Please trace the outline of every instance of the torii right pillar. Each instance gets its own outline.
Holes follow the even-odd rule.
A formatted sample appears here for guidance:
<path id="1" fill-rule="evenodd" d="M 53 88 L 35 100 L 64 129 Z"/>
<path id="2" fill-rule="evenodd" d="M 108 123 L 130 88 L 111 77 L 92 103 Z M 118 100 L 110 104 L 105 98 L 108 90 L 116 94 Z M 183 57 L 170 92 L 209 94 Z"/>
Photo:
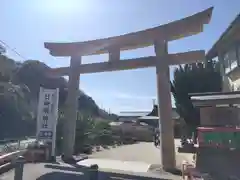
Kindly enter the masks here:
<path id="1" fill-rule="evenodd" d="M 161 163 L 163 167 L 164 170 L 172 170 L 176 168 L 175 150 L 174 137 L 173 123 L 172 116 L 172 107 L 171 102 L 170 85 L 169 66 L 168 62 L 166 58 L 168 57 L 167 42 L 165 41 L 158 41 L 154 43 L 155 52 L 157 57 L 159 57 L 159 62 L 158 60 L 156 65 L 157 85 L 157 90 L 158 104 L 159 123 L 160 127 L 161 149 Z"/>

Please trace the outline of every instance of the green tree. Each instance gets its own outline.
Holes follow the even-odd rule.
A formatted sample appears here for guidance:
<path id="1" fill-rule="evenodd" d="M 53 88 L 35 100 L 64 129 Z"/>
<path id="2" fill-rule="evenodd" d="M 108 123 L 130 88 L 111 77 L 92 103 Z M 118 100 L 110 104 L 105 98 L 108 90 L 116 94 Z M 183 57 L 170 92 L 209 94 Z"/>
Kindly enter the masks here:
<path id="1" fill-rule="evenodd" d="M 67 80 L 62 77 L 50 77 L 47 72 L 52 69 L 40 61 L 34 60 L 28 60 L 22 63 L 17 62 L 0 53 L 0 139 L 17 134 L 26 135 L 35 135 L 36 119 L 39 91 L 40 87 L 48 88 L 52 89 L 59 88 L 59 118 L 57 130 L 58 137 L 57 143 L 61 145 L 61 139 L 63 136 L 63 127 L 65 122 L 64 113 L 65 102 L 68 94 L 68 89 Z M 94 100 L 79 89 L 79 94 L 78 101 L 80 116 L 77 121 L 77 144 L 81 144 L 81 139 L 84 143 L 92 142 L 95 138 L 91 138 L 96 136 L 93 119 L 97 117 L 105 119 L 112 117 L 116 118 L 114 114 L 110 115 L 106 112 L 98 107 Z"/>
<path id="2" fill-rule="evenodd" d="M 14 75 L 13 81 L 17 83 L 18 84 L 24 84 L 29 88 L 31 92 L 32 100 L 36 99 L 35 100 L 37 104 L 38 95 L 40 87 L 48 88 L 52 89 L 59 88 L 59 106 L 62 107 L 64 106 L 67 97 L 68 89 L 67 80 L 62 77 L 51 77 L 47 75 L 47 73 L 50 69 L 50 67 L 49 67 L 43 63 L 36 60 L 29 60 L 22 63 L 24 64 L 19 65 Z M 99 108 L 93 99 L 80 90 L 79 91 L 79 95 L 78 102 L 79 110 L 85 114 L 98 116 L 99 115 L 98 110 L 99 112 Z M 34 78 L 30 78 L 30 76 L 32 77 Z"/>
<path id="3" fill-rule="evenodd" d="M 171 85 L 171 90 L 173 94 L 175 101 L 176 109 L 179 114 L 185 121 L 188 126 L 195 128 L 200 125 L 200 117 L 199 110 L 193 106 L 188 93 L 195 93 L 216 92 L 220 92 L 222 89 L 222 79 L 218 62 L 214 61 L 210 61 L 205 63 L 197 63 L 188 65 L 180 66 L 174 70 L 174 79 Z"/>
<path id="4" fill-rule="evenodd" d="M 109 126 L 109 121 L 106 121 L 102 120 L 100 121 L 95 121 L 94 128 L 95 129 L 93 129 L 96 136 L 97 142 L 97 144 L 102 145 L 108 145 L 112 144 L 113 140 L 112 137 L 113 133 L 112 132 L 110 124 Z"/>
<path id="5" fill-rule="evenodd" d="M 0 81 L 8 82 L 11 81 L 13 73 L 16 68 L 16 62 L 13 60 L 4 55 L 1 55 L 0 53 Z"/>
<path id="6" fill-rule="evenodd" d="M 14 60 L 10 59 L 4 55 L 0 55 L 0 112 L 0 138 L 10 138 L 18 136 L 22 136 L 26 135 L 26 132 L 30 132 L 33 128 L 29 126 L 32 122 L 28 121 L 32 119 L 32 113 L 29 102 L 29 96 L 30 92 L 27 86 L 23 84 L 16 84 L 11 81 L 14 75 L 17 64 Z M 31 130 L 26 131 L 26 127 L 30 128 Z"/>

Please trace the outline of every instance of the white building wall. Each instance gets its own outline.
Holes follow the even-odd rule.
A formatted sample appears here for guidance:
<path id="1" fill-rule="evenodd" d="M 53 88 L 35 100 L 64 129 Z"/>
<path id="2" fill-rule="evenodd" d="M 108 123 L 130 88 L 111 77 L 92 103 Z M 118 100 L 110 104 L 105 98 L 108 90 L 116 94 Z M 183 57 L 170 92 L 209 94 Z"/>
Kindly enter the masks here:
<path id="1" fill-rule="evenodd" d="M 228 76 L 224 75 L 223 76 L 223 84 L 222 91 L 224 92 L 228 92 L 235 91 L 235 89 L 236 85 L 231 80 Z"/>
<path id="2" fill-rule="evenodd" d="M 237 78 L 237 80 L 233 82 L 234 86 L 234 91 L 239 91 L 240 89 L 240 76 L 238 80 Z"/>

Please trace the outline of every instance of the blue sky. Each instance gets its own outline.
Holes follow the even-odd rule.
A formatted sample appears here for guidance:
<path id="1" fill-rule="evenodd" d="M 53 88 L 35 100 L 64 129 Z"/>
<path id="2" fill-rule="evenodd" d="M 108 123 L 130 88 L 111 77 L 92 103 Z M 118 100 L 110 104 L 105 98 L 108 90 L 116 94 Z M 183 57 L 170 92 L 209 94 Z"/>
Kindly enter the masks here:
<path id="1" fill-rule="evenodd" d="M 186 17 L 214 5 L 213 17 L 209 25 L 205 26 L 205 30 L 202 34 L 194 36 L 181 40 L 169 43 L 169 53 L 200 49 L 208 50 L 218 38 L 240 11 L 240 0 L 136 0 L 20 0 L 1 0 L 1 18 L 0 39 L 18 51 L 24 58 L 19 57 L 14 53 L 8 50 L 7 55 L 19 61 L 24 61 L 24 59 L 30 59 L 39 60 L 52 67 L 69 66 L 69 58 L 59 58 L 51 57 L 48 52 L 44 47 L 43 43 L 48 41 L 63 42 L 71 42 L 89 40 L 106 37 L 113 36 L 145 29 L 163 24 Z M 82 75 L 80 78 L 80 88 L 92 97 L 96 101 L 99 106 L 117 113 L 121 111 L 144 110 L 150 110 L 152 106 L 152 99 L 156 97 L 156 77 L 154 68 L 148 68 L 129 71 L 123 71 Z M 120 53 L 122 58 L 132 58 L 142 56 L 154 55 L 153 47 Z M 106 55 L 86 57 L 83 58 L 84 63 L 100 62 L 108 60 Z M 173 66 L 171 69 L 171 79 Z"/>

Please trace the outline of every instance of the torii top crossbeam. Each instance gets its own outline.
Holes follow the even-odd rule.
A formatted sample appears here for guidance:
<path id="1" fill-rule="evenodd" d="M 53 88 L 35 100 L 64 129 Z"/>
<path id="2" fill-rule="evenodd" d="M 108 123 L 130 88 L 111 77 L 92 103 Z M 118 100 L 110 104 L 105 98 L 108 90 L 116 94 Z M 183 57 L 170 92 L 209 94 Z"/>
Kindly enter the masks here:
<path id="1" fill-rule="evenodd" d="M 177 40 L 181 38 L 197 34 L 203 31 L 204 24 L 208 24 L 211 18 L 213 8 L 212 7 L 208 9 L 188 17 L 183 19 L 172 22 L 168 24 L 159 26 L 154 28 L 147 29 L 145 30 L 118 36 L 107 38 L 88 41 L 71 43 L 48 43 L 50 42 L 45 43 L 45 47 L 49 50 L 51 55 L 56 56 L 82 56 L 98 54 L 109 53 L 113 49 L 119 49 L 120 51 L 125 50 L 129 50 L 153 45 L 153 44 L 156 39 L 160 41 L 170 41 Z"/>
<path id="2" fill-rule="evenodd" d="M 70 65 L 69 67 L 56 68 L 49 71 L 49 75 L 55 75 L 60 76 L 67 75 L 69 76 L 68 87 L 68 96 L 66 102 L 66 126 L 64 138 L 64 154 L 67 158 L 72 156 L 75 138 L 77 103 L 77 98 L 79 86 L 80 74 L 121 70 L 149 67 L 156 67 L 157 87 L 157 93 L 159 105 L 158 109 L 161 121 L 161 140 L 162 156 L 161 160 L 164 169 L 171 169 L 175 167 L 175 151 L 171 112 L 172 111 L 171 104 L 169 69 L 169 65 L 189 63 L 205 60 L 205 52 L 201 50 L 197 51 L 193 51 L 175 54 L 168 54 L 168 41 L 175 40 L 202 32 L 204 24 L 208 24 L 210 20 L 213 8 L 209 8 L 209 9 L 186 18 L 168 24 L 138 32 L 126 34 L 121 36 L 114 37 L 83 42 L 71 43 L 45 43 L 45 47 L 49 50 L 51 55 L 56 56 L 71 56 Z M 125 60 L 120 60 L 120 51 L 133 49 L 150 46 L 150 45 L 154 45 L 155 52 L 156 56 L 144 57 Z M 98 54 L 102 54 L 107 52 L 109 55 L 109 61 L 105 62 L 86 64 L 81 64 L 81 56 L 84 56 Z"/>
<path id="3" fill-rule="evenodd" d="M 66 56 L 77 57 L 107 53 L 109 54 L 109 61 L 105 62 L 88 64 L 82 64 L 76 67 L 79 74 L 124 70 L 142 68 L 150 67 L 154 67 L 160 61 L 159 57 L 157 58 L 156 56 L 144 57 L 120 61 L 120 51 L 133 49 L 150 46 L 158 42 L 166 42 L 179 39 L 199 33 L 203 31 L 204 24 L 208 24 L 211 18 L 213 7 L 205 10 L 194 15 L 188 17 L 168 24 L 145 30 L 114 37 L 108 38 L 89 41 L 69 43 L 45 43 L 45 47 L 49 50 L 51 55 L 56 56 Z M 188 63 L 198 62 L 202 62 L 205 58 L 205 53 L 202 49 L 197 51 L 192 51 L 174 54 L 168 54 L 167 61 L 167 65 L 174 65 Z M 60 76 L 69 75 L 70 71 L 71 71 L 69 67 L 63 67 L 59 68 L 55 68 L 50 70 L 49 75 L 54 76 Z"/>

